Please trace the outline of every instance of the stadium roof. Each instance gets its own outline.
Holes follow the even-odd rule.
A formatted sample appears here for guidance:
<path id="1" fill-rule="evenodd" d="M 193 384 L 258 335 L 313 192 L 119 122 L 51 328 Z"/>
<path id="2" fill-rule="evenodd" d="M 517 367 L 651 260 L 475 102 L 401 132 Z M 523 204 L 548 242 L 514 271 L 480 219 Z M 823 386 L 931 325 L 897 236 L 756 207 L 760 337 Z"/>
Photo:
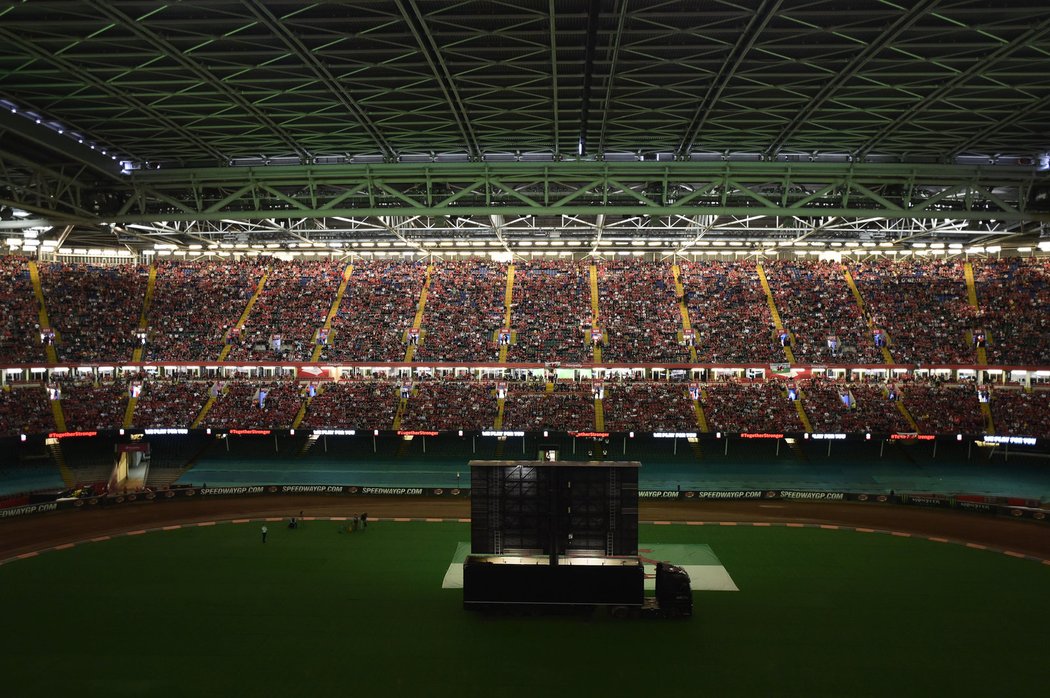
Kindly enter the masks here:
<path id="1" fill-rule="evenodd" d="M 183 2 L 37 0 L 0 8 L 0 218 L 0 228 L 54 227 L 47 235 L 140 244 L 246 239 L 254 242 L 406 240 L 413 249 L 428 249 L 426 240 L 489 237 L 506 247 L 554 233 L 597 249 L 603 236 L 665 240 L 676 250 L 690 241 L 934 241 L 1029 244 L 1046 235 L 1050 217 L 1050 17 L 1043 1 L 927 0 L 897 4 L 872 0 L 755 0 L 746 2 L 605 0 L 272 2 L 261 0 L 198 0 Z"/>

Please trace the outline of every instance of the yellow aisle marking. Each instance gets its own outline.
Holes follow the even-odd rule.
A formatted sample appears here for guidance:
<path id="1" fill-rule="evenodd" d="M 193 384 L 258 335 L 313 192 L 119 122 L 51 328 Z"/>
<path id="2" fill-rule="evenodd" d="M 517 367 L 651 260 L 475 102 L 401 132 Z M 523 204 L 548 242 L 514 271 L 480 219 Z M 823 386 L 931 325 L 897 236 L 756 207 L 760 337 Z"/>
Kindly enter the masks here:
<path id="1" fill-rule="evenodd" d="M 970 305 L 975 311 L 979 309 L 978 300 L 976 292 L 975 278 L 971 262 L 964 263 L 964 273 L 967 289 L 967 298 Z M 979 347 L 977 350 L 977 363 L 980 365 L 987 365 L 987 353 L 985 347 Z M 986 342 L 991 338 L 986 330 Z M 972 342 L 972 333 L 969 333 L 968 339 Z"/>
<path id="2" fill-rule="evenodd" d="M 349 281 L 353 271 L 353 265 L 349 264 L 345 269 L 343 273 L 341 282 L 338 288 L 335 298 L 332 303 L 323 325 L 323 329 L 330 330 L 334 318 L 337 313 Z M 318 362 L 322 350 L 322 346 L 317 340 L 312 352 L 310 362 Z M 334 340 L 329 333 L 329 344 Z M 297 424 L 292 427 L 297 428 Z"/>
<path id="3" fill-rule="evenodd" d="M 683 330 L 687 330 L 691 329 L 691 325 L 687 307 L 684 296 L 684 288 L 681 281 L 680 273 L 680 268 L 678 264 L 673 264 L 672 269 L 676 293 L 676 297 L 680 299 L 679 304 L 679 310 L 681 317 Z M 697 363 L 697 353 L 695 345 L 689 347 L 691 362 Z"/>
<path id="4" fill-rule="evenodd" d="M 760 283 L 766 295 L 767 302 L 776 330 L 781 331 L 784 327 L 781 318 L 776 306 L 772 292 L 763 268 L 761 264 L 757 264 L 756 268 Z M 789 342 L 783 347 L 786 358 L 790 364 L 795 364 L 795 358 Z"/>
<path id="5" fill-rule="evenodd" d="M 421 327 L 432 278 L 433 264 L 428 264 L 426 271 L 426 275 L 424 284 L 417 307 L 417 311 L 411 328 L 418 331 Z M 412 362 L 416 346 L 408 342 L 404 362 Z M 400 416 L 397 418 L 399 425 Z"/>
<path id="6" fill-rule="evenodd" d="M 267 268 L 261 278 L 254 293 L 248 302 L 244 310 L 236 323 L 235 328 L 241 331 L 246 322 L 251 311 L 262 291 L 268 278 L 269 270 Z M 232 348 L 232 344 L 226 344 L 220 353 L 218 361 L 225 361 L 229 354 Z M 210 407 L 210 405 L 205 407 L 205 413 Z"/>
<path id="7" fill-rule="evenodd" d="M 811 424 L 803 406 L 801 399 L 795 401 L 796 410 L 801 421 L 804 426 L 806 432 L 812 433 L 813 431 Z"/>
<path id="8" fill-rule="evenodd" d="M 202 423 L 212 407 L 216 403 L 216 398 L 210 396 L 199 413 L 192 423 L 190 428 L 196 429 Z"/>
<path id="9" fill-rule="evenodd" d="M 913 430 L 917 433 L 919 432 L 919 427 L 910 412 L 899 398 L 895 403 L 899 412 L 908 423 Z"/>
<path id="10" fill-rule="evenodd" d="M 510 264 L 507 271 L 507 278 L 505 294 L 505 310 L 503 322 L 503 328 L 511 329 L 513 294 L 513 287 L 515 279 L 515 268 L 513 264 Z M 503 345 L 499 347 L 499 363 L 506 363 L 509 345 Z M 500 415 L 502 415 L 502 406 L 500 409 Z M 496 429 L 502 428 L 497 425 Z"/>
<path id="11" fill-rule="evenodd" d="M 601 399 L 594 399 L 594 414 L 595 430 L 602 433 L 605 429 L 604 420 L 604 411 L 603 404 Z"/>
<path id="12" fill-rule="evenodd" d="M 592 328 L 598 327 L 599 319 L 599 297 L 597 273 L 597 267 L 592 263 L 589 268 L 589 273 L 591 296 L 592 324 Z M 600 344 L 593 347 L 592 354 L 592 360 L 594 364 L 600 364 L 602 361 L 602 350 Z M 589 336 L 586 341 L 592 341 Z"/>
<path id="13" fill-rule="evenodd" d="M 36 299 L 38 303 L 38 317 L 41 330 L 48 329 L 52 329 L 50 325 L 42 288 L 40 273 L 35 261 L 29 260 L 28 265 L 31 281 Z M 58 364 L 58 359 L 54 344 L 45 347 L 45 352 L 48 364 Z M 61 431 L 65 431 L 64 427 Z"/>
<path id="14" fill-rule="evenodd" d="M 860 310 L 862 315 L 866 320 L 872 340 L 873 341 L 875 326 L 871 318 L 867 313 L 864 301 L 855 280 L 847 267 L 843 265 L 843 271 L 846 282 L 849 287 Z M 888 346 L 882 346 L 880 349 L 883 357 L 884 363 L 893 365 L 894 361 Z M 885 329 L 881 328 L 887 342 L 890 341 Z"/>
<path id="15" fill-rule="evenodd" d="M 143 305 L 137 329 L 141 332 L 146 331 L 148 324 L 148 316 L 155 290 L 155 286 L 157 275 L 157 271 L 155 263 L 150 263 L 147 287 L 143 301 Z M 143 349 L 141 345 L 133 350 L 132 362 L 137 363 L 142 361 L 143 353 Z M 130 415 L 126 413 L 125 420 L 127 422 Z M 131 423 L 127 423 L 123 426 L 128 427 Z"/>

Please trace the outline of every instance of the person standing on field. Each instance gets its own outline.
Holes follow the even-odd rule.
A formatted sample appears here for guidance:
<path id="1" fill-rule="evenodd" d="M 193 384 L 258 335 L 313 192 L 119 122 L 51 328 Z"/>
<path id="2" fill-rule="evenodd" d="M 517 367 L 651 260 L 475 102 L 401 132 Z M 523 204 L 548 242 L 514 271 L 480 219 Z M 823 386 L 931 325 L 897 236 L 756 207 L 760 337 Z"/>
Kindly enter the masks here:
<path id="1" fill-rule="evenodd" d="M 263 525 L 261 529 L 262 541 L 264 543 L 266 542 L 268 530 L 267 526 Z"/>

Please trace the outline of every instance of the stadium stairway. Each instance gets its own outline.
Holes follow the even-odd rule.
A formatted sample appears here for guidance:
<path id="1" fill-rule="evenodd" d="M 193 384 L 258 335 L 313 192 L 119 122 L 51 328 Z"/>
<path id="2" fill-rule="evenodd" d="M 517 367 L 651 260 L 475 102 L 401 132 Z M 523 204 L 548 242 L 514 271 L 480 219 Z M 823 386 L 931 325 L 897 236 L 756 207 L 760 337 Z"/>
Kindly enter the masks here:
<path id="1" fill-rule="evenodd" d="M 353 265 L 349 264 L 343 271 L 342 278 L 334 299 L 331 305 L 322 328 L 330 333 L 331 329 L 332 322 L 337 313 L 349 282 L 353 272 Z M 323 346 L 317 337 L 315 343 L 311 356 L 311 362 L 316 362 L 319 360 Z M 328 341 L 332 343 L 333 337 L 329 334 Z"/>
<path id="2" fill-rule="evenodd" d="M 206 417 L 210 410 L 214 405 L 216 401 L 216 397 L 209 397 L 194 420 L 191 425 L 191 429 L 197 429 Z"/>
<path id="3" fill-rule="evenodd" d="M 60 400 L 51 400 L 50 404 L 57 431 L 62 432 L 67 431 L 67 428 L 63 410 Z"/>
<path id="4" fill-rule="evenodd" d="M 270 269 L 268 267 L 264 272 L 253 294 L 249 299 L 243 311 L 234 327 L 238 331 L 242 330 L 247 320 L 252 309 L 260 296 L 269 276 Z M 225 361 L 232 349 L 232 344 L 227 343 L 222 349 L 217 361 Z M 210 410 L 210 404 L 205 408 Z"/>
<path id="5" fill-rule="evenodd" d="M 511 328 L 513 301 L 513 290 L 515 278 L 515 268 L 513 263 L 508 266 L 507 273 L 507 278 L 504 302 L 504 309 L 503 328 Z M 503 344 L 499 349 L 499 363 L 506 363 L 509 346 Z M 501 401 L 500 414 L 500 420 L 502 417 L 502 403 Z M 512 330 L 512 342 L 515 335 Z"/>
<path id="6" fill-rule="evenodd" d="M 898 399 L 895 403 L 898 410 L 902 416 L 910 426 L 914 432 L 919 433 L 919 427 L 908 409 L 903 403 L 903 401 Z M 884 391 L 888 395 L 888 391 Z"/>
<path id="7" fill-rule="evenodd" d="M 589 268 L 589 281 L 591 297 L 592 325 L 592 333 L 594 329 L 600 329 L 599 300 L 598 278 L 596 265 L 591 264 Z M 601 364 L 602 360 L 602 348 L 601 343 L 593 344 L 592 353 L 592 360 L 594 364 Z M 604 341 L 604 331 L 602 334 Z M 587 341 L 591 341 L 589 337 Z"/>
<path id="8" fill-rule="evenodd" d="M 984 417 L 985 425 L 988 434 L 996 434 L 990 403 L 979 403 L 980 409 Z"/>
<path id="9" fill-rule="evenodd" d="M 426 270 L 424 283 L 417 306 L 417 311 L 413 320 L 412 329 L 419 333 L 418 341 L 424 341 L 424 337 L 421 328 L 432 280 L 434 265 L 429 263 Z M 413 359 L 415 351 L 415 344 L 408 342 L 407 333 L 405 338 L 407 346 L 404 361 L 409 364 Z M 399 423 L 399 417 L 395 417 L 395 421 Z M 399 414 L 403 410 L 399 409 Z"/>
<path id="10" fill-rule="evenodd" d="M 964 265 L 964 274 L 967 290 L 967 299 L 969 304 L 973 310 L 979 312 L 979 306 L 972 263 L 966 262 Z M 987 365 L 987 353 L 985 347 L 977 347 L 977 364 L 982 365 Z M 967 341 L 973 343 L 972 333 L 968 332 Z M 990 341 L 990 335 L 986 335 L 986 341 Z"/>
<path id="11" fill-rule="evenodd" d="M 605 432 L 605 424 L 603 400 L 596 398 L 594 401 L 594 426 L 596 431 L 601 432 Z"/>
<path id="12" fill-rule="evenodd" d="M 702 433 L 710 433 L 710 428 L 705 415 L 701 401 L 702 400 L 693 400 L 693 406 L 698 427 Z M 707 400 L 707 395 L 706 390 L 701 390 L 700 394 L 702 399 Z"/>
<path id="13" fill-rule="evenodd" d="M 58 468 L 62 480 L 67 487 L 73 487 L 76 483 L 76 477 L 67 465 L 62 449 L 60 439 L 48 438 L 46 444 L 52 460 Z"/>
<path id="14" fill-rule="evenodd" d="M 886 338 L 888 345 L 889 336 L 884 328 L 876 328 L 873 320 L 868 313 L 865 303 L 858 287 L 848 267 L 843 264 L 842 269 L 847 284 L 850 289 L 862 316 L 865 320 L 873 341 L 875 329 L 881 329 Z M 883 345 L 880 349 L 885 364 L 893 364 L 894 362 L 892 355 L 887 345 Z"/>
<path id="15" fill-rule="evenodd" d="M 122 423 L 122 427 L 126 429 L 132 427 L 134 412 L 137 405 L 137 398 L 133 398 L 129 396 Z"/>
<path id="16" fill-rule="evenodd" d="M 767 303 L 772 317 L 775 329 L 779 332 L 784 329 L 781 317 L 775 303 L 775 300 L 763 268 L 762 264 L 757 264 L 756 269 L 760 283 L 766 296 Z M 793 364 L 796 362 L 790 342 L 783 347 L 788 363 Z M 789 330 L 788 332 L 790 338 L 792 336 Z"/>
<path id="17" fill-rule="evenodd" d="M 676 295 L 679 301 L 679 312 L 681 317 L 684 339 L 684 331 L 692 329 L 687 306 L 685 302 L 685 296 L 684 287 L 681 281 L 681 270 L 677 263 L 672 265 L 672 271 Z M 695 345 L 689 347 L 690 357 L 691 362 L 695 363 L 698 361 L 696 347 Z M 703 418 L 702 407 L 698 416 L 698 422 L 702 422 Z M 706 432 L 706 428 L 702 427 L 702 430 Z"/>
<path id="18" fill-rule="evenodd" d="M 42 289 L 41 279 L 38 267 L 34 261 L 30 260 L 28 263 L 28 268 L 33 289 L 38 305 L 38 314 L 40 330 L 53 329 L 50 325 L 45 301 Z M 45 347 L 46 360 L 50 364 L 58 364 L 57 354 L 54 343 Z M 56 330 L 55 335 L 55 342 L 60 338 Z"/>
<path id="19" fill-rule="evenodd" d="M 148 316 L 154 295 L 157 275 L 157 271 L 155 262 L 150 264 L 147 287 L 143 302 L 143 307 L 140 316 L 139 323 L 137 328 L 139 332 L 146 332 L 148 325 Z M 133 351 L 132 362 L 137 363 L 142 362 L 143 348 L 141 344 Z M 130 426 L 131 413 L 124 416 L 128 423 L 124 426 Z M 133 413 L 134 406 L 129 407 Z"/>

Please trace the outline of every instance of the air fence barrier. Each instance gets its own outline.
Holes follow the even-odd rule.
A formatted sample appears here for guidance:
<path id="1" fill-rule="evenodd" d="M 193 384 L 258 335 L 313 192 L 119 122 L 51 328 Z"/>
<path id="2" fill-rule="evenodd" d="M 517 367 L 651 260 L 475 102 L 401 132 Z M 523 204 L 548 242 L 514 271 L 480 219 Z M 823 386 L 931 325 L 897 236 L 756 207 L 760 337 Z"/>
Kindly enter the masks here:
<path id="1" fill-rule="evenodd" d="M 747 488 L 735 490 L 661 490 L 639 489 L 640 500 L 674 500 L 692 502 L 767 500 L 818 502 L 855 502 L 860 504 L 916 506 L 959 510 L 974 513 L 1045 522 L 1050 521 L 1050 510 L 1037 500 L 964 494 L 894 493 L 873 493 L 834 491 Z M 353 496 L 470 498 L 469 488 L 393 487 L 377 487 L 346 485 L 305 485 L 262 485 L 215 487 L 178 486 L 162 490 L 133 492 L 95 497 L 53 499 L 54 495 L 35 494 L 31 503 L 0 509 L 0 519 L 49 512 L 144 503 L 183 501 L 190 499 L 286 495 L 291 496 L 314 495 Z"/>

